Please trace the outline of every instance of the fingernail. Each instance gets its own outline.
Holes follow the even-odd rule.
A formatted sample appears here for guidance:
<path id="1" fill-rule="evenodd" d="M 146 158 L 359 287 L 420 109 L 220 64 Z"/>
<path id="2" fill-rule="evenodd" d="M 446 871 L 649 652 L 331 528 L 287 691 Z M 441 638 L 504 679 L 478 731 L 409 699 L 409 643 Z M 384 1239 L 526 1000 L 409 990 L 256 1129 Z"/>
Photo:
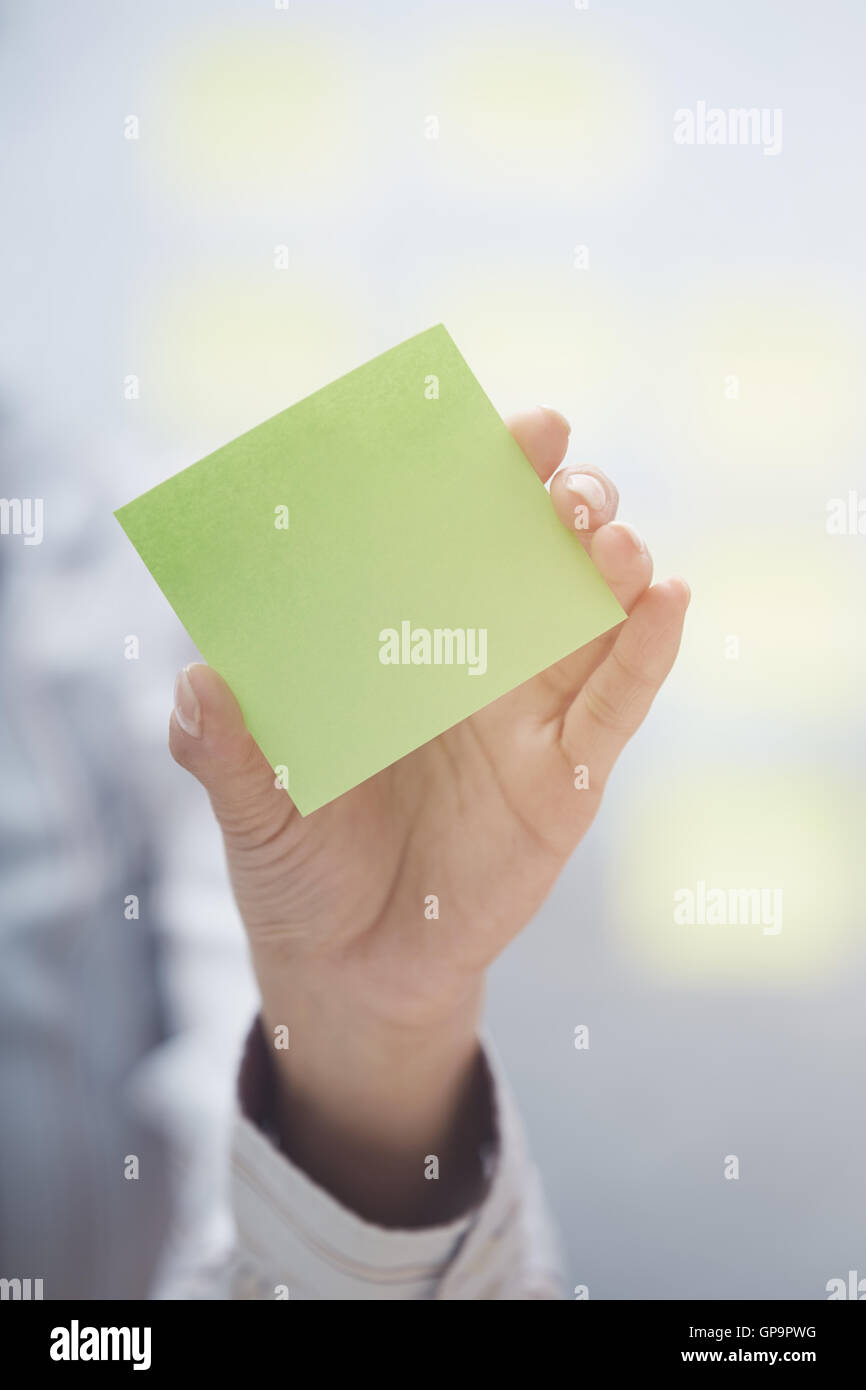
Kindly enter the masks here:
<path id="1" fill-rule="evenodd" d="M 544 405 L 537 407 L 556 417 L 565 428 L 569 435 L 571 432 L 571 426 L 569 422 L 559 411 L 552 407 Z"/>
<path id="2" fill-rule="evenodd" d="M 591 509 L 600 510 L 604 507 L 607 499 L 606 491 L 603 485 L 596 477 L 578 472 L 568 474 L 566 481 L 566 489 L 580 496 Z"/>
<path id="3" fill-rule="evenodd" d="M 201 709 L 185 667 L 177 676 L 174 691 L 174 713 L 180 727 L 191 737 L 200 739 L 202 732 Z"/>
<path id="4" fill-rule="evenodd" d="M 641 554 L 646 553 L 646 545 L 643 539 L 639 533 L 631 524 L 622 521 L 618 521 L 611 524 L 626 533 L 633 544 L 637 552 Z"/>

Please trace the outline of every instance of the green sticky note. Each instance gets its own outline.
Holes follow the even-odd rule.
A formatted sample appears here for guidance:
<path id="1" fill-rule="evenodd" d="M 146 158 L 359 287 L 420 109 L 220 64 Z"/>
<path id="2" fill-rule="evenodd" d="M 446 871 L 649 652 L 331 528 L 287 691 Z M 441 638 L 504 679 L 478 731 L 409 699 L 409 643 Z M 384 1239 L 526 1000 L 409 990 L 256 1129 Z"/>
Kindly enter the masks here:
<path id="1" fill-rule="evenodd" d="M 277 773 L 288 772 L 288 790 L 301 813 L 308 815 L 621 621 L 625 615 L 574 536 L 558 521 L 545 488 L 469 369 L 443 325 L 413 337 L 261 424 L 128 504 L 115 514 L 205 659 L 226 678 L 241 705 L 248 727 Z"/>

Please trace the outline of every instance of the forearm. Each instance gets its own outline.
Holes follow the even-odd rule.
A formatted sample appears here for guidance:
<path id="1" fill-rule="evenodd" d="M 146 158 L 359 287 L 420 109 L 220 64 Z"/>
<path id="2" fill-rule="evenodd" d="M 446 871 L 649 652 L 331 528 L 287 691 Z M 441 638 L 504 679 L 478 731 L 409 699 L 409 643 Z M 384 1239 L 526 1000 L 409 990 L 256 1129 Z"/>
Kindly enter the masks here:
<path id="1" fill-rule="evenodd" d="M 346 998 L 338 980 L 258 960 L 256 964 L 263 992 L 263 1022 L 273 1060 L 275 1117 L 283 1152 L 320 1185 L 363 1218 L 385 1226 L 413 1228 L 445 1222 L 468 1211 L 483 1196 L 482 1147 L 490 1138 L 491 1116 L 477 1034 L 481 997 L 480 982 L 455 1007 L 422 1025 L 373 1017 L 360 1000 Z M 289 1048 L 274 1047 L 275 1029 L 284 1024 L 289 1029 Z"/>

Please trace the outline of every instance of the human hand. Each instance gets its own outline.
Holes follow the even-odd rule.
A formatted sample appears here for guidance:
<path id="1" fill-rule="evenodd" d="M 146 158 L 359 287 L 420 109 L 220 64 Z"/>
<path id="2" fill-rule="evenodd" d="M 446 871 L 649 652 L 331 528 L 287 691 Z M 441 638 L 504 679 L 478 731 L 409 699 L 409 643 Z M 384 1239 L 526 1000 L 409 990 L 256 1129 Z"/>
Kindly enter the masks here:
<path id="1" fill-rule="evenodd" d="M 465 1156 L 483 1136 L 474 1132 L 479 1084 L 476 1035 L 485 968 L 537 910 L 596 814 L 608 775 L 624 746 L 640 725 L 675 659 L 690 593 L 681 579 L 651 586 L 652 560 L 632 529 L 616 522 L 617 490 L 597 469 L 581 466 L 555 475 L 551 500 L 561 518 L 577 534 L 627 614 L 625 622 L 304 819 L 299 815 L 243 723 L 236 701 L 217 673 L 200 664 L 180 673 L 170 731 L 171 753 L 205 786 L 223 833 L 232 885 L 249 940 L 261 993 L 266 1034 L 282 1023 L 290 1027 L 290 1050 L 276 1053 L 283 1143 L 296 1161 L 369 1218 L 411 1224 L 452 1216 L 471 1196 L 477 1176 Z M 543 482 L 549 479 L 565 456 L 569 428 L 556 412 L 540 408 L 515 417 L 508 425 Z M 428 1152 L 447 1155 L 463 1177 L 449 1185 L 417 1183 Z M 576 788 L 576 767 L 587 768 L 588 786 Z M 425 902 L 438 899 L 438 919 L 425 916 Z"/>

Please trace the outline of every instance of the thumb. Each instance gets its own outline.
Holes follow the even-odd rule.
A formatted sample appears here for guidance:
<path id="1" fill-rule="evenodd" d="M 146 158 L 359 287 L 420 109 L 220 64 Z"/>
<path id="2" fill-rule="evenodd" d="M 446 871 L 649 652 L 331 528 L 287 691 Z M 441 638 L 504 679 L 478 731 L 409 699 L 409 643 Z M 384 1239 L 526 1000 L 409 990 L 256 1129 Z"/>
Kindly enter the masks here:
<path id="1" fill-rule="evenodd" d="M 211 668 L 202 664 L 192 664 L 177 675 L 169 734 L 169 748 L 176 762 L 192 774 L 205 787 L 227 843 L 234 847 L 254 849 L 281 833 L 296 812 L 287 792 L 277 784 L 274 772 L 245 725 L 241 710 L 228 684 Z"/>

